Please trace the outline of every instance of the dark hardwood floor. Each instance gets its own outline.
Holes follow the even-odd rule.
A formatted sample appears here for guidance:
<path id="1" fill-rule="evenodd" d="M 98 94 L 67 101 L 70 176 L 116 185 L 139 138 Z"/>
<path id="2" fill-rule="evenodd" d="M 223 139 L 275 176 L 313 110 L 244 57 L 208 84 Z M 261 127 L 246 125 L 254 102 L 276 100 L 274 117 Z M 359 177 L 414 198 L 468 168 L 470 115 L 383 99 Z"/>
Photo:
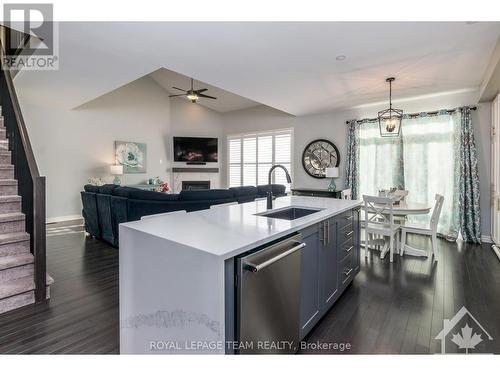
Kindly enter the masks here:
<path id="1" fill-rule="evenodd" d="M 118 285 L 118 251 L 103 242 L 86 237 L 80 224 L 67 222 L 65 226 L 49 226 L 47 233 L 47 262 L 48 272 L 55 280 L 51 290 L 51 300 L 45 305 L 24 307 L 0 316 L 0 353 L 36 353 L 40 354 L 53 353 L 91 354 L 96 353 L 118 353 L 119 340 Z"/>
<path id="2" fill-rule="evenodd" d="M 380 260 L 375 252 L 367 260 L 362 256 L 362 269 L 353 283 L 306 339 L 306 343 L 349 343 L 351 348 L 342 352 L 334 346 L 327 350 L 309 349 L 300 353 L 440 353 L 440 343 L 435 337 L 443 327 L 443 319 L 450 318 L 464 305 L 494 338 L 489 347 L 494 353 L 500 353 L 500 263 L 486 243 L 480 246 L 450 243 L 440 239 L 437 261 L 406 256 L 390 264 L 387 259 Z M 55 280 L 51 293 L 53 298 L 47 304 L 22 308 L 0 316 L 0 353 L 119 353 L 118 274 L 118 251 L 102 242 L 86 237 L 79 223 L 66 223 L 62 226 L 49 227 L 47 240 L 48 270 Z M 428 247 L 428 239 L 415 236 L 410 238 L 410 244 Z"/>

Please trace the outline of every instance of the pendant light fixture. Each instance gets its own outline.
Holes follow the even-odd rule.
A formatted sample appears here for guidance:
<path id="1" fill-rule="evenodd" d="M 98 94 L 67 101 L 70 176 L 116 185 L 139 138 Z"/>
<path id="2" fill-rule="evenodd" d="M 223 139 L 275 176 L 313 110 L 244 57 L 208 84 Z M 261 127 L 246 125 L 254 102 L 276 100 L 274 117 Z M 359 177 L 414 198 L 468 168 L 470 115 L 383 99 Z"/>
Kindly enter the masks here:
<path id="1" fill-rule="evenodd" d="M 378 112 L 378 117 L 380 132 L 381 137 L 399 137 L 401 129 L 401 123 L 403 115 L 403 111 L 401 110 L 392 108 L 392 83 L 395 79 L 394 76 L 386 79 L 390 86 L 389 90 L 389 108 L 382 111 Z"/>

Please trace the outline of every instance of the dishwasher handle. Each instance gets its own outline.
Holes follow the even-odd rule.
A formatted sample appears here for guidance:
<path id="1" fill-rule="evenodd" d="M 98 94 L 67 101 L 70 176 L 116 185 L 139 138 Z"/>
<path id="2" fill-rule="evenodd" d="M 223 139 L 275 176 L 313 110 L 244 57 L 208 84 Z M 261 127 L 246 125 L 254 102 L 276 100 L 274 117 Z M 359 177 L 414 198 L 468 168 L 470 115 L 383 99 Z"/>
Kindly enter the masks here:
<path id="1" fill-rule="evenodd" d="M 244 262 L 244 269 L 249 271 L 255 273 L 285 257 L 305 247 L 306 245 L 305 243 L 297 241 L 292 242 L 296 245 L 291 248 L 268 260 L 259 264 L 255 264 L 248 262 Z"/>

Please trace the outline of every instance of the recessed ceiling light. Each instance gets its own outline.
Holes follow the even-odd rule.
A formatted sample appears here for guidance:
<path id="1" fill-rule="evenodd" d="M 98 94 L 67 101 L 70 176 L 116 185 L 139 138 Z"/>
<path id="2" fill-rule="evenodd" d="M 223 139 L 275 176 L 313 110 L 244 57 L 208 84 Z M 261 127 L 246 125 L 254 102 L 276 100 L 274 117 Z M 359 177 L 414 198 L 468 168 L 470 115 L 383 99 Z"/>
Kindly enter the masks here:
<path id="1" fill-rule="evenodd" d="M 338 55 L 336 58 L 337 61 L 342 61 L 346 59 L 346 56 L 344 55 Z"/>

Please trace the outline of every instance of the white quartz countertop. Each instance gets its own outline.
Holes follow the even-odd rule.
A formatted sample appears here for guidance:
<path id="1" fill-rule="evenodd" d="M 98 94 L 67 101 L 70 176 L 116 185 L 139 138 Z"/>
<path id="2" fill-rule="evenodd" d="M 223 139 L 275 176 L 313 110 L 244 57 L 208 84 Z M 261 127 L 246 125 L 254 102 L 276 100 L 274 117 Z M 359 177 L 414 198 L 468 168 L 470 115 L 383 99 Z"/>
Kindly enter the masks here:
<path id="1" fill-rule="evenodd" d="M 145 233 L 207 253 L 225 259 L 230 258 L 284 236 L 361 205 L 361 201 L 326 198 L 295 196 L 278 197 L 273 203 L 273 211 L 290 206 L 305 208 L 319 208 L 323 210 L 295 220 L 275 219 L 254 215 L 266 211 L 266 200 L 262 200 L 229 206 L 214 207 L 208 210 L 197 211 L 188 213 L 174 213 L 167 215 L 154 217 L 139 221 L 120 224 L 123 229 L 128 228 Z"/>

